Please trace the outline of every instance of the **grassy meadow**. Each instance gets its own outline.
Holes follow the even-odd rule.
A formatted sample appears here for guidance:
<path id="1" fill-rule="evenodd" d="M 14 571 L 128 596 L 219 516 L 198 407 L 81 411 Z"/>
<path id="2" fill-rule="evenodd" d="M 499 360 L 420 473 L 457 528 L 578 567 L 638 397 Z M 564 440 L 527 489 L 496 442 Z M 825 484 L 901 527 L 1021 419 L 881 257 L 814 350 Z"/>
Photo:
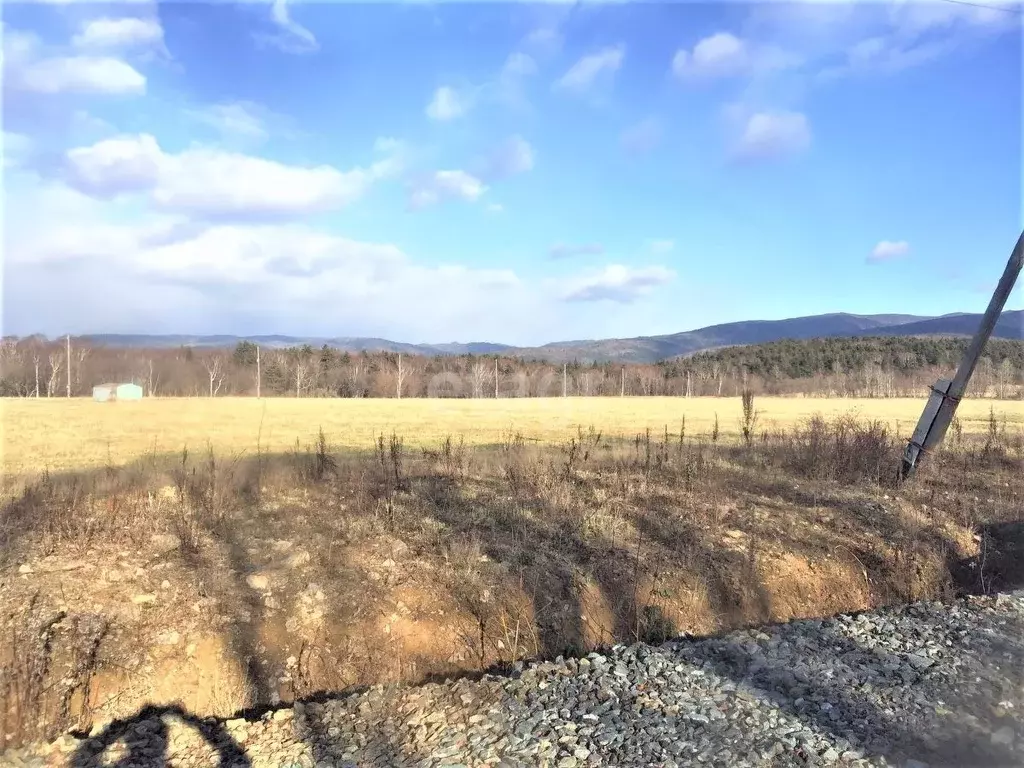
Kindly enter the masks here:
<path id="1" fill-rule="evenodd" d="M 717 416 L 721 438 L 728 440 L 738 437 L 742 411 L 740 398 L 629 397 L 518 399 L 357 399 L 153 398 L 135 402 L 97 403 L 89 399 L 0 399 L 3 471 L 8 476 L 122 465 L 146 456 L 205 450 L 209 442 L 218 454 L 253 454 L 259 445 L 264 451 L 279 452 L 313 441 L 321 427 L 335 449 L 369 449 L 378 435 L 396 433 L 412 448 L 434 446 L 448 435 L 464 438 L 467 446 L 494 445 L 516 431 L 528 440 L 542 444 L 564 443 L 581 428 L 595 427 L 609 437 L 632 437 L 647 430 L 677 434 L 685 417 L 687 435 L 710 434 Z M 835 399 L 758 397 L 755 404 L 759 417 L 757 429 L 793 426 L 818 413 L 827 418 L 844 415 L 885 422 L 893 431 L 907 437 L 920 414 L 925 399 Z M 1024 425 L 1024 401 L 967 400 L 957 411 L 965 433 L 980 433 L 986 430 L 991 407 L 1009 427 Z"/>

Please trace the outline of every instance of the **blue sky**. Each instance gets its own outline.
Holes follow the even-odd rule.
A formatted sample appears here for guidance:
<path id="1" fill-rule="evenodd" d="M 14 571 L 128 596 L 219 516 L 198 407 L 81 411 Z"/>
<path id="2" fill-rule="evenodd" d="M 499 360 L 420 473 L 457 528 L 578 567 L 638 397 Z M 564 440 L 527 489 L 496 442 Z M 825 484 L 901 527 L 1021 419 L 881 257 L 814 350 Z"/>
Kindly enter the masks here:
<path id="1" fill-rule="evenodd" d="M 406 341 L 492 340 L 525 345 L 565 339 L 669 333 L 715 323 L 840 311 L 936 314 L 983 309 L 1021 227 L 1021 5 L 995 0 L 991 9 L 942 0 L 888 3 L 387 3 L 91 3 L 54 1 L 3 5 L 4 251 L 3 332 L 268 333 L 385 337 Z"/>

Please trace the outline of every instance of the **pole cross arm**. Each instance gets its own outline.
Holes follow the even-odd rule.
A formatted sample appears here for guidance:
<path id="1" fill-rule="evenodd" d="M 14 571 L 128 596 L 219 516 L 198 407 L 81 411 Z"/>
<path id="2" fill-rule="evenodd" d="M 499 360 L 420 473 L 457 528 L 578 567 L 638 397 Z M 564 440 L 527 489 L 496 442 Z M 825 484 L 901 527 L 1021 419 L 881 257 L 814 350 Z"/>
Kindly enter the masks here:
<path id="1" fill-rule="evenodd" d="M 906 480 L 913 474 L 922 456 L 932 451 L 941 444 L 987 342 L 991 335 L 1024 264 L 1024 231 L 1017 242 L 976 332 L 963 356 L 952 381 L 941 380 L 933 387 L 921 417 L 904 453 L 900 473 L 901 480 Z"/>

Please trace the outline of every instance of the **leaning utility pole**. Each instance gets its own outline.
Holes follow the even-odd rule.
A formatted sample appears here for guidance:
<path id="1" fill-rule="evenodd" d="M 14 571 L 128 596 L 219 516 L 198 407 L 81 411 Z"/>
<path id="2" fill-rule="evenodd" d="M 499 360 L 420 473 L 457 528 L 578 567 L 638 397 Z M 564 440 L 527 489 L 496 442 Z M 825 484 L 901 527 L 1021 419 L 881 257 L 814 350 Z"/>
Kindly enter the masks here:
<path id="1" fill-rule="evenodd" d="M 986 343 L 990 337 L 1024 264 L 1024 232 L 1022 232 L 1011 254 L 1008 262 L 982 319 L 979 328 L 964 354 L 953 380 L 939 380 L 931 389 L 931 394 L 916 428 L 904 454 L 900 471 L 900 479 L 905 480 L 912 476 L 922 456 L 935 449 L 941 443 L 974 371 Z"/>
<path id="2" fill-rule="evenodd" d="M 261 378 L 260 355 L 260 347 L 256 344 L 256 364 L 257 372 L 256 379 L 256 396 L 259 400 L 261 396 Z"/>

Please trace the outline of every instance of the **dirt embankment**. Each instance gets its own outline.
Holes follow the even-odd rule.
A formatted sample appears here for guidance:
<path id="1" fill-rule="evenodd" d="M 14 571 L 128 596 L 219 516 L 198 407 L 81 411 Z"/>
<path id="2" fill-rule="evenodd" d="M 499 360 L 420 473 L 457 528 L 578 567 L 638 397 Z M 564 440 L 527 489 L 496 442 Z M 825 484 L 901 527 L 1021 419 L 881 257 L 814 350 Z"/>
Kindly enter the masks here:
<path id="1" fill-rule="evenodd" d="M 607 446 L 596 433 L 584 433 L 561 449 L 532 449 L 513 436 L 499 449 L 468 451 L 448 440 L 435 451 L 412 455 L 397 439 L 381 441 L 372 457 L 334 456 L 326 441 L 303 452 L 228 463 L 206 456 L 167 465 L 43 480 L 7 504 L 0 595 L 6 639 L 0 654 L 7 705 L 0 718 L 6 745 L 53 736 L 67 728 L 91 729 L 150 705 L 178 705 L 192 714 L 227 716 L 247 708 L 382 682 L 414 682 L 540 657 L 577 654 L 615 643 L 714 633 L 725 629 L 983 590 L 1003 575 L 998 543 L 984 532 L 1019 516 L 1022 453 L 1017 442 L 961 445 L 935 461 L 912 485 L 896 491 L 890 481 L 900 446 L 881 426 L 814 423 L 798 433 L 764 434 L 746 446 L 723 446 L 707 436 L 663 435 Z"/>

